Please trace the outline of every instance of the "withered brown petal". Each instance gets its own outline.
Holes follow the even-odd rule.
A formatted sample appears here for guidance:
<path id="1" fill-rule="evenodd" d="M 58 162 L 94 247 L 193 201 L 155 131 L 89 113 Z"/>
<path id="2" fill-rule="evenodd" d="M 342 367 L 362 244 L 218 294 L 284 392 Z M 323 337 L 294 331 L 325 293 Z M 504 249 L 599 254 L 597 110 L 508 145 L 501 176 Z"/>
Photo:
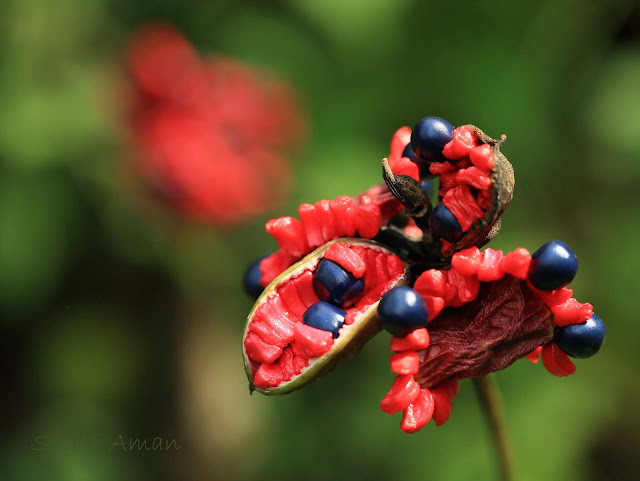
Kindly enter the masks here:
<path id="1" fill-rule="evenodd" d="M 527 286 L 526 282 L 509 275 L 498 281 L 482 284 L 477 299 L 461 307 L 444 309 L 440 315 L 429 324 L 430 346 L 419 353 L 420 359 L 420 369 L 416 377 L 422 387 L 432 387 L 442 382 L 482 376 L 505 368 L 537 347 L 552 341 L 554 334 L 551 311 L 535 292 Z"/>

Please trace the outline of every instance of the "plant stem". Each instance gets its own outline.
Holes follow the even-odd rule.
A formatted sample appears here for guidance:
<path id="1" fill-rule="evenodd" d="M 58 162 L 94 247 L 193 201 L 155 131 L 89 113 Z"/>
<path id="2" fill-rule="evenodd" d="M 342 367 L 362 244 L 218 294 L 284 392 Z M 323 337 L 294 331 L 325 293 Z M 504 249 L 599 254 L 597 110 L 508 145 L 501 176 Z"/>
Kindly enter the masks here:
<path id="1" fill-rule="evenodd" d="M 501 394 L 495 381 L 492 375 L 488 375 L 483 377 L 473 378 L 473 383 L 491 429 L 499 461 L 502 481 L 513 481 L 513 456 L 508 437 L 504 416 L 504 412 Z"/>

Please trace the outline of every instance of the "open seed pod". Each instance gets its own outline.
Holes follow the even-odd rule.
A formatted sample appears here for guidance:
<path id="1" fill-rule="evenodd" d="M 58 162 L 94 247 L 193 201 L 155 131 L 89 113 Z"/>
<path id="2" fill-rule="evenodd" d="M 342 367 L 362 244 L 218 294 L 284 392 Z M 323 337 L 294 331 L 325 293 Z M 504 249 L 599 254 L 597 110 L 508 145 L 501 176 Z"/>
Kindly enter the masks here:
<path id="1" fill-rule="evenodd" d="M 466 231 L 458 241 L 449 246 L 443 246 L 442 253 L 445 258 L 451 257 L 454 253 L 471 246 L 476 246 L 480 247 L 488 243 L 497 233 L 500 227 L 500 217 L 511 201 L 515 183 L 513 168 L 511 164 L 501 152 L 500 148 L 506 138 L 504 136 L 499 140 L 492 139 L 477 127 L 471 126 L 474 133 L 481 143 L 491 145 L 491 154 L 493 158 L 493 167 L 489 176 L 491 183 L 489 189 L 490 206 L 485 213 L 483 217 L 474 222 L 472 226 Z"/>
<path id="2" fill-rule="evenodd" d="M 454 130 L 453 140 L 446 145 L 442 153 L 443 162 L 433 162 L 428 167 L 430 175 L 440 175 L 439 205 L 434 209 L 426 192 L 417 178 L 395 172 L 392 165 L 393 157 L 383 160 L 383 177 L 390 191 L 404 207 L 404 217 L 411 218 L 424 233 L 422 237 L 423 253 L 434 261 L 433 253 L 437 251 L 437 257 L 446 262 L 456 252 L 472 246 L 482 247 L 496 235 L 500 227 L 500 217 L 511 201 L 515 182 L 512 166 L 499 150 L 506 137 L 496 140 L 489 137 L 475 126 L 465 125 Z M 434 226 L 434 216 L 437 222 Z"/>
<path id="3" fill-rule="evenodd" d="M 376 314 L 378 302 L 382 294 L 393 287 L 407 283 L 405 263 L 389 249 L 373 241 L 355 238 L 342 238 L 328 242 L 315 250 L 277 276 L 265 289 L 258 299 L 247 319 L 243 339 L 243 356 L 245 368 L 251 388 L 268 395 L 287 393 L 319 378 L 360 350 L 364 344 L 381 330 Z M 353 271 L 353 277 L 363 281 L 364 288 L 357 297 L 339 307 L 321 301 L 314 287 L 314 273 L 323 259 L 335 261 Z M 330 332 L 305 323 L 311 307 L 320 305 L 329 311 L 331 318 L 336 311 L 344 313 L 334 335 Z"/>

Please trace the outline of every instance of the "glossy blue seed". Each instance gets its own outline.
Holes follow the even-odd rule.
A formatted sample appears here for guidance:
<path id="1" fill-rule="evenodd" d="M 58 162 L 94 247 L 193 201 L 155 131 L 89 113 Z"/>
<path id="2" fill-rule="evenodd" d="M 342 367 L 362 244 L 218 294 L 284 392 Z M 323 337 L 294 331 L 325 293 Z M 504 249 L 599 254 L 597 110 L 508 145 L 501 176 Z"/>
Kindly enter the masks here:
<path id="1" fill-rule="evenodd" d="M 533 254 L 528 273 L 528 279 L 534 287 L 542 290 L 551 291 L 565 286 L 573 280 L 578 270 L 578 261 L 576 256 L 569 246 L 563 242 L 558 240 L 554 240 L 548 242 L 542 246 Z"/>
<path id="2" fill-rule="evenodd" d="M 428 319 L 428 313 L 426 305 L 423 299 L 416 291 L 409 287 L 403 286 L 393 288 L 383 295 L 380 301 L 377 309 L 377 313 L 383 327 L 393 335 L 402 335 L 408 330 L 419 327 L 423 327 L 427 325 Z"/>
<path id="3" fill-rule="evenodd" d="M 247 269 L 243 277 L 243 286 L 246 293 L 252 298 L 257 299 L 264 289 L 260 283 L 261 274 L 260 269 L 260 262 L 270 255 L 268 254 L 260 257 L 253 262 Z"/>
<path id="4" fill-rule="evenodd" d="M 604 323 L 595 313 L 593 316 L 584 323 L 562 327 L 558 328 L 554 340 L 561 349 L 567 354 L 575 358 L 587 358 L 592 356 L 598 352 L 604 342 L 606 334 Z"/>
<path id="5" fill-rule="evenodd" d="M 431 172 L 429 172 L 428 164 L 417 157 L 414 153 L 411 147 L 410 142 L 405 148 L 402 153 L 402 157 L 406 157 L 418 166 L 419 170 L 419 176 L 427 175 Z"/>
<path id="6" fill-rule="evenodd" d="M 419 169 L 419 175 L 421 176 L 430 174 L 429 169 L 427 163 L 419 159 L 414 153 L 411 147 L 410 142 L 405 148 L 402 153 L 402 157 L 405 157 L 409 159 L 417 165 Z"/>
<path id="7" fill-rule="evenodd" d="M 322 301 L 329 302 L 337 306 L 341 307 L 352 304 L 355 299 L 361 295 L 364 289 L 364 283 L 363 279 L 357 279 L 350 273 L 344 269 L 339 264 L 327 259 L 322 259 L 318 264 L 313 274 L 313 286 L 317 296 Z"/>
<path id="8" fill-rule="evenodd" d="M 414 153 L 411 147 L 411 143 L 408 143 L 404 149 L 402 153 L 402 157 L 404 157 L 408 158 L 415 163 L 418 164 L 422 163 L 422 162 Z"/>
<path id="9" fill-rule="evenodd" d="M 459 223 L 455 217 L 451 212 L 444 204 L 440 203 L 433 210 L 430 215 L 429 222 L 431 231 L 435 236 L 446 240 L 453 243 L 457 241 L 462 235 L 462 229 Z"/>
<path id="10" fill-rule="evenodd" d="M 454 128 L 450 123 L 443 119 L 438 117 L 426 117 L 418 121 L 412 132 L 410 146 L 417 157 L 426 162 L 443 162 L 447 160 L 442 154 L 443 147 L 453 139 L 453 134 Z"/>
<path id="11" fill-rule="evenodd" d="M 339 331 L 344 324 L 346 312 L 338 307 L 323 301 L 320 301 L 313 304 L 303 313 L 303 323 L 309 326 L 322 330 L 331 332 L 333 334 L 333 338 L 337 338 L 339 335 Z"/>

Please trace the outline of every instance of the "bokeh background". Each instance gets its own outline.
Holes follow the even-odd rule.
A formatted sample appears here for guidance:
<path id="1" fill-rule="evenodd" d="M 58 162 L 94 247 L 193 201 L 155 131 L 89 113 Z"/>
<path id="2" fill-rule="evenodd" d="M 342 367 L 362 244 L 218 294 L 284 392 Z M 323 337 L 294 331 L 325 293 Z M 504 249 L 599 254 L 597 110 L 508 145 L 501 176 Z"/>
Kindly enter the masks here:
<path id="1" fill-rule="evenodd" d="M 638 318 L 640 134 L 640 5 L 632 0 L 474 1 L 448 2 L 399 0 L 157 1 L 94 0 L 2 0 L 0 7 L 0 352 L 2 357 L 0 407 L 0 480 L 335 480 L 497 479 L 496 465 L 488 430 L 469 383 L 463 383 L 449 423 L 409 436 L 399 431 L 399 418 L 380 413 L 378 403 L 392 382 L 388 367 L 388 335 L 379 335 L 353 360 L 314 385 L 284 397 L 249 396 L 240 352 L 241 330 L 252 304 L 240 287 L 243 270 L 252 259 L 277 247 L 262 228 L 268 218 L 292 214 L 299 203 L 359 192 L 380 181 L 380 159 L 386 155 L 392 132 L 427 115 L 442 115 L 455 125 L 474 123 L 493 136 L 508 134 L 504 151 L 516 168 L 516 194 L 492 247 L 510 250 L 520 245 L 532 251 L 548 239 L 561 238 L 574 248 L 582 263 L 574 287 L 577 299 L 592 302 L 608 327 L 608 340 L 597 357 L 579 362 L 576 375 L 563 379 L 551 377 L 542 366 L 520 361 L 499 375 L 521 480 L 638 480 L 637 455 L 640 444 Z M 272 73 L 296 91 L 306 127 L 306 139 L 288 153 L 291 175 L 287 200 L 237 225 L 221 226 L 192 220 L 152 199 L 144 183 L 135 181 L 128 129 L 125 53 L 133 34 L 145 23 L 160 19 L 176 25 L 203 55 L 225 55 Z M 180 450 L 127 451 L 115 445 L 120 437 L 128 445 L 130 438 L 176 440 Z"/>

